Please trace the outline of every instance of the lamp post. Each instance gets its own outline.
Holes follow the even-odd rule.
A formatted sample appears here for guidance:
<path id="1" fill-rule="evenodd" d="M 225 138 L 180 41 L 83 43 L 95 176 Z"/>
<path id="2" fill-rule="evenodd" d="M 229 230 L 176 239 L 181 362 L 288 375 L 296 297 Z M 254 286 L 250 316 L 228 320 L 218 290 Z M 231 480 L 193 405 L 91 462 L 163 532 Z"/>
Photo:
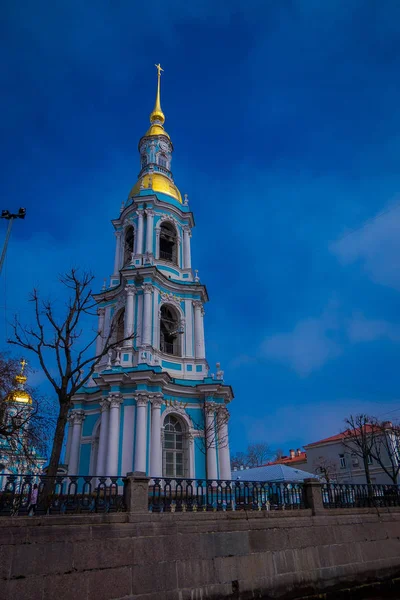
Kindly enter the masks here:
<path id="1" fill-rule="evenodd" d="M 11 232 L 13 221 L 17 218 L 24 219 L 26 214 L 26 209 L 21 207 L 17 213 L 11 213 L 7 210 L 3 210 L 1 214 L 1 218 L 3 218 L 9 221 L 4 244 L 0 260 L 0 274 L 1 274 L 6 254 L 8 244 Z"/>

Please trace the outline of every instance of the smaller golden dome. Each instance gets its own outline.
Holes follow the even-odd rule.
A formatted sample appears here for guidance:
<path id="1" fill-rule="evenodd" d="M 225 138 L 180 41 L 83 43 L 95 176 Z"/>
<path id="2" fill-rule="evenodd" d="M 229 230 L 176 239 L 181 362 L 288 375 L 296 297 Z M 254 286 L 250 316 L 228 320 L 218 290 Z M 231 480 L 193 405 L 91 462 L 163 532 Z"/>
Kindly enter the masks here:
<path id="1" fill-rule="evenodd" d="M 162 125 L 157 123 L 153 123 L 148 130 L 145 135 L 146 136 L 151 136 L 164 135 L 169 139 L 171 138 L 170 137 L 168 133 L 167 133 Z"/>
<path id="2" fill-rule="evenodd" d="M 168 195 L 174 198 L 182 204 L 182 199 L 180 191 L 170 179 L 164 175 L 160 173 L 153 172 L 152 174 L 146 174 L 139 179 L 132 189 L 129 195 L 130 198 L 138 194 L 142 190 L 148 189 Z M 149 188 L 150 177 L 152 182 Z"/>
<path id="3" fill-rule="evenodd" d="M 19 374 L 15 376 L 14 382 L 15 380 L 16 389 L 13 390 L 6 396 L 5 401 L 10 402 L 15 402 L 28 404 L 32 404 L 32 396 L 23 388 L 28 378 L 23 373 L 27 363 L 23 358 L 20 363 L 21 365 L 21 370 Z"/>

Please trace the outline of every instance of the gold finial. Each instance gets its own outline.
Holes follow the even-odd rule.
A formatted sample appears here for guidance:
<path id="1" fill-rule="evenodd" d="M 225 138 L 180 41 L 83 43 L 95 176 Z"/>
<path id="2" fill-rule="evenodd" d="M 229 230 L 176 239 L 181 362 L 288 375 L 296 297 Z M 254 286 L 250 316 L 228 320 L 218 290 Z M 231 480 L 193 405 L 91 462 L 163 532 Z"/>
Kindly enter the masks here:
<path id="1" fill-rule="evenodd" d="M 160 64 L 156 65 L 155 64 L 158 74 L 157 91 L 155 104 L 152 112 L 150 116 L 150 123 L 159 122 L 162 124 L 165 122 L 165 117 L 163 113 L 161 108 L 160 97 L 160 82 L 162 69 Z"/>
<path id="2" fill-rule="evenodd" d="M 23 357 L 20 362 L 21 368 L 20 376 L 21 375 L 23 375 L 24 370 L 28 363 Z"/>

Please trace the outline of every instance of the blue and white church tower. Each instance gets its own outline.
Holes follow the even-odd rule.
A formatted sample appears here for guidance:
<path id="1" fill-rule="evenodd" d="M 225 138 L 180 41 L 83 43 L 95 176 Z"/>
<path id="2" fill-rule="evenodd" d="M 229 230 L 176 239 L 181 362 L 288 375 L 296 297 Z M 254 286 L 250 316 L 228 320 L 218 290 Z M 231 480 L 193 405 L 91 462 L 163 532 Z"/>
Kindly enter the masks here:
<path id="1" fill-rule="evenodd" d="M 158 80 L 155 106 L 150 116 L 150 127 L 139 143 L 141 169 L 136 183 L 122 206 L 120 216 L 113 221 L 116 239 L 114 270 L 109 283 L 95 298 L 98 304 L 98 354 L 111 330 L 116 340 L 134 336 L 102 360 L 90 386 L 84 388 L 75 396 L 73 409 L 70 414 L 66 456 L 69 474 L 123 475 L 131 471 L 145 472 L 150 476 L 230 479 L 230 461 L 228 431 L 228 405 L 233 397 L 231 386 L 225 385 L 219 363 L 215 374 L 210 374 L 206 357 L 204 327 L 204 305 L 208 300 L 206 287 L 193 274 L 191 260 L 191 234 L 194 222 L 186 194 L 184 200 L 174 182 L 171 168 L 173 147 L 170 137 L 164 128 L 165 119 L 160 102 L 160 82 L 161 68 L 158 64 Z"/>

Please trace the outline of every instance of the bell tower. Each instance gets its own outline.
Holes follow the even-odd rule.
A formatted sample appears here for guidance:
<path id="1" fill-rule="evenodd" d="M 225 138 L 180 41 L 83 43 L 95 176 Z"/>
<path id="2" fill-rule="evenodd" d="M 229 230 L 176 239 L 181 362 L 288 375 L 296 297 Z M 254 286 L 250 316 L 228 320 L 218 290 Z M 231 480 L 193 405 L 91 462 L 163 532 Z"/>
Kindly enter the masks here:
<path id="1" fill-rule="evenodd" d="M 222 370 L 218 367 L 215 374 L 210 374 L 206 356 L 204 325 L 204 306 L 208 300 L 207 290 L 192 267 L 191 238 L 194 222 L 187 195 L 182 196 L 174 181 L 172 169 L 173 142 L 165 129 L 165 116 L 161 106 L 161 66 L 157 65 L 157 84 L 155 104 L 150 116 L 150 125 L 138 145 L 140 165 L 137 181 L 122 204 L 119 217 L 112 221 L 116 240 L 113 272 L 107 285 L 94 297 L 98 304 L 98 329 L 97 348 L 99 354 L 109 334 L 122 343 L 100 362 L 91 388 L 84 388 L 76 397 L 76 409 L 79 413 L 80 430 L 76 437 L 93 439 L 94 446 L 86 465 L 79 466 L 80 472 L 90 471 L 94 474 L 124 474 L 132 469 L 146 472 L 153 476 L 169 473 L 169 476 L 202 476 L 230 478 L 230 466 L 227 422 L 229 414 L 226 408 L 233 396 L 230 386 L 224 384 Z M 167 441 L 170 429 L 183 434 L 182 448 L 169 451 Z M 100 415 L 95 424 L 90 413 L 91 425 L 87 425 L 87 410 L 95 410 L 97 405 Z M 75 452 L 73 468 L 78 468 Z M 219 425 L 223 423 L 223 442 Z"/>

